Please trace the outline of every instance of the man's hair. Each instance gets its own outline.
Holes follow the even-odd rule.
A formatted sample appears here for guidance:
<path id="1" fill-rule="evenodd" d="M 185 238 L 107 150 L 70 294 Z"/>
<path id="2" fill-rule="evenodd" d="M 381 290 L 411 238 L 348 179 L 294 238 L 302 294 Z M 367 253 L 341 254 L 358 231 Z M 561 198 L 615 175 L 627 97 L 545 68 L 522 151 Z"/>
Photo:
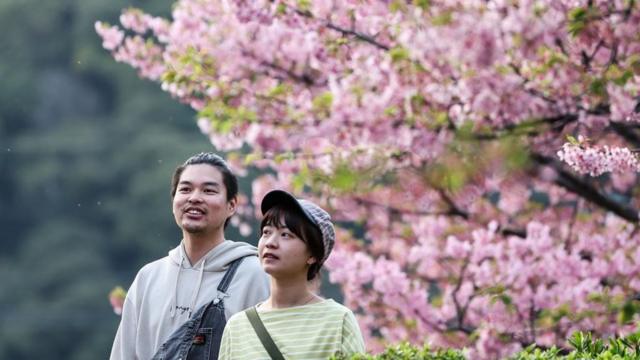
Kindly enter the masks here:
<path id="1" fill-rule="evenodd" d="M 322 267 L 321 261 L 324 257 L 324 246 L 320 229 L 302 214 L 298 209 L 282 204 L 278 204 L 269 209 L 263 217 L 260 228 L 260 234 L 265 226 L 273 226 L 277 228 L 281 228 L 286 227 L 304 242 L 307 246 L 311 254 L 317 261 L 310 265 L 307 274 L 307 280 L 309 281 L 314 279 Z"/>
<path id="2" fill-rule="evenodd" d="M 222 157 L 210 152 L 203 152 L 192 156 L 186 160 L 183 164 L 177 167 L 173 173 L 171 187 L 171 198 L 173 199 L 176 193 L 178 185 L 181 175 L 187 166 L 191 165 L 206 164 L 214 167 L 219 170 L 222 175 L 224 185 L 226 189 L 227 202 L 237 197 L 238 191 L 238 181 L 236 176 L 232 172 Z M 228 217 L 224 224 L 224 228 L 228 227 L 229 219 Z"/>

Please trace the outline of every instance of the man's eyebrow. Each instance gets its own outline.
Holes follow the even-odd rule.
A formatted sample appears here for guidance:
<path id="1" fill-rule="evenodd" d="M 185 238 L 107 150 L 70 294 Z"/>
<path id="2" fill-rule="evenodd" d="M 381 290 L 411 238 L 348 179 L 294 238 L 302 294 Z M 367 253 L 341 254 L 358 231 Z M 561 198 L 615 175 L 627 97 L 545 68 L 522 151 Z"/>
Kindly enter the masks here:
<path id="1" fill-rule="evenodd" d="M 210 182 L 204 182 L 203 185 L 206 186 L 211 186 L 218 187 L 221 185 L 217 182 L 213 181 L 208 181 Z"/>
<path id="2" fill-rule="evenodd" d="M 203 186 L 210 186 L 219 187 L 221 186 L 220 183 L 219 183 L 215 181 L 207 181 L 202 183 Z M 187 180 L 181 180 L 179 183 L 179 184 L 184 185 L 192 185 L 192 182 Z"/>

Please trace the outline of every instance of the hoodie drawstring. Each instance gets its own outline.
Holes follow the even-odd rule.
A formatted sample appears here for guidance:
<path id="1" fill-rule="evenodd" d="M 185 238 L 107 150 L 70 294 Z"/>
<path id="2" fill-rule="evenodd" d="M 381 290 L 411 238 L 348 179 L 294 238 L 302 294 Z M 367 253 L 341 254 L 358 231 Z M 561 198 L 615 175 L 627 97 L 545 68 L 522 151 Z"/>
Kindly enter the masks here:
<path id="1" fill-rule="evenodd" d="M 205 270 L 208 274 L 217 273 L 224 273 L 226 266 L 234 260 L 241 257 L 253 255 L 257 255 L 257 249 L 247 243 L 237 242 L 226 240 L 207 253 L 201 260 L 199 265 L 192 266 L 190 261 L 188 266 L 183 264 L 189 260 L 186 254 L 184 239 L 180 245 L 169 252 L 169 258 L 173 264 L 178 266 L 175 273 L 173 292 L 168 291 L 167 294 L 170 298 L 170 318 L 173 320 L 178 312 L 182 316 L 184 312 L 188 312 L 190 318 L 196 311 L 198 297 L 201 291 Z M 188 275 L 191 280 L 194 274 L 190 272 L 183 276 L 180 272 L 187 270 L 199 271 L 199 276 L 195 289 L 191 287 L 192 283 L 189 281 L 189 286 L 180 286 L 180 279 Z M 186 299 L 181 300 L 180 305 L 178 302 L 185 294 L 180 292 L 183 287 L 186 292 L 188 288 L 193 289 L 191 298 L 190 307 L 186 307 Z"/>
<path id="2" fill-rule="evenodd" d="M 184 262 L 184 257 L 185 256 L 181 255 L 180 263 L 178 264 L 178 268 L 175 280 L 174 287 L 173 298 L 171 302 L 170 317 L 174 319 L 176 311 L 177 305 L 177 296 L 179 279 L 182 268 L 183 260 Z"/>
<path id="3" fill-rule="evenodd" d="M 195 289 L 194 290 L 194 294 L 193 294 L 191 303 L 189 309 L 189 317 L 190 319 L 193 312 L 199 292 L 201 287 L 206 259 L 207 258 L 203 258 L 201 262 L 201 263 L 198 282 Z"/>

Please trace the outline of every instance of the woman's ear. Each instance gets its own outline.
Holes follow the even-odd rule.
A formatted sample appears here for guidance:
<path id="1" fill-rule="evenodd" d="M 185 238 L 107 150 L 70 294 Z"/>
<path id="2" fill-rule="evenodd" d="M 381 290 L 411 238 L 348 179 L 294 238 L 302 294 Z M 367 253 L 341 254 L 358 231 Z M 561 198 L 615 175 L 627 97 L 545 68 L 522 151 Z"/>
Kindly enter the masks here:
<path id="1" fill-rule="evenodd" d="M 308 266 L 309 265 L 312 265 L 317 262 L 316 258 L 314 257 L 309 257 L 307 261 Z"/>

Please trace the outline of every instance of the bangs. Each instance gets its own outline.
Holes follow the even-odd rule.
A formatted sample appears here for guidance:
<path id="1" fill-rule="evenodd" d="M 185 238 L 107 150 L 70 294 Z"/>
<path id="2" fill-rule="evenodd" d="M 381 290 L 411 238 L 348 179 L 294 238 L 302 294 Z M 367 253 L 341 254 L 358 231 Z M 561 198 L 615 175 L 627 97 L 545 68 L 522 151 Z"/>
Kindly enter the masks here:
<path id="1" fill-rule="evenodd" d="M 293 209 L 280 206 L 275 206 L 268 210 L 261 222 L 261 230 L 266 226 L 272 226 L 278 228 L 287 228 L 306 243 L 307 242 L 303 233 L 303 228 L 305 224 L 313 226 L 309 221 L 296 211 Z"/>
<path id="2" fill-rule="evenodd" d="M 269 209 L 265 214 L 261 222 L 260 233 L 267 226 L 271 226 L 279 229 L 286 228 L 292 232 L 305 243 L 312 256 L 318 259 L 323 259 L 324 255 L 324 245 L 320 228 L 309 220 L 305 215 L 301 213 L 299 209 L 283 204 L 278 204 Z M 323 264 L 316 262 L 310 266 L 307 275 L 307 280 L 312 280 L 318 273 Z"/>

